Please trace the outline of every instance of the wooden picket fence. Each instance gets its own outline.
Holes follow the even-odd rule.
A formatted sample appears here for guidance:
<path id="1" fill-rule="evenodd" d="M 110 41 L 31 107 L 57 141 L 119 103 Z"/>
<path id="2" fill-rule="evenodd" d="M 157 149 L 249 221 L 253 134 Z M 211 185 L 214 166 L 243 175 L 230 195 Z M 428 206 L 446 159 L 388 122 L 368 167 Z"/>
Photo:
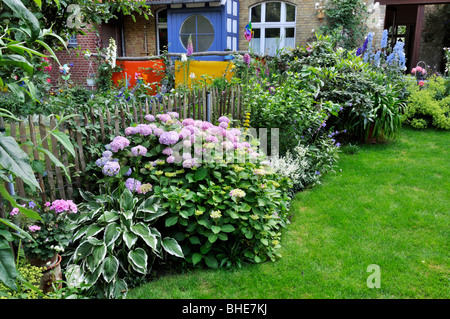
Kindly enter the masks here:
<path id="1" fill-rule="evenodd" d="M 0 127 L 5 127 L 32 159 L 44 161 L 45 169 L 44 174 L 37 173 L 36 177 L 42 190 L 39 194 L 43 202 L 59 199 L 74 199 L 74 194 L 76 189 L 83 186 L 83 174 L 90 163 L 92 163 L 97 159 L 99 150 L 104 150 L 103 145 L 108 144 L 115 135 L 124 134 L 125 128 L 134 124 L 146 123 L 144 116 L 150 114 L 154 115 L 169 112 L 179 112 L 180 119 L 191 118 L 216 123 L 218 118 L 223 115 L 228 115 L 236 120 L 243 120 L 245 109 L 240 87 L 233 87 L 221 92 L 216 88 L 205 88 L 185 94 L 184 96 L 172 94 L 159 99 L 153 96 L 148 96 L 145 102 L 132 103 L 118 103 L 112 106 L 95 109 L 83 113 L 75 111 L 79 115 L 59 125 L 57 129 L 62 131 L 68 135 L 74 147 L 75 157 L 49 132 L 57 126 L 56 117 L 51 115 L 49 119 L 40 114 L 37 118 L 31 115 L 19 122 L 0 118 Z M 29 198 L 33 196 L 20 178 L 15 179 L 15 194 L 21 198 Z M 38 143 L 60 161 L 65 167 L 69 174 L 70 178 L 66 175 L 63 169 L 55 164 L 48 155 L 36 150 Z"/>

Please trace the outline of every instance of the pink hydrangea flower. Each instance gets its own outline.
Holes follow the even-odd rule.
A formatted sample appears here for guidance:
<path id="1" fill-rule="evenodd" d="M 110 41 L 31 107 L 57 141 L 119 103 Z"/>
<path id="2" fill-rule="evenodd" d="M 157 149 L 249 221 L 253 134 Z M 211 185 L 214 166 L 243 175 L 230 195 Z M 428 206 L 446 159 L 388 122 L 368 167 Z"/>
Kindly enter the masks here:
<path id="1" fill-rule="evenodd" d="M 131 147 L 131 151 L 133 155 L 135 157 L 140 155 L 145 156 L 147 152 L 147 148 L 144 147 L 140 145 L 137 146 L 132 148 Z"/>
<path id="2" fill-rule="evenodd" d="M 162 133 L 159 139 L 160 144 L 168 145 L 172 145 L 177 143 L 179 139 L 179 135 L 177 132 L 173 131 L 168 131 L 170 132 L 166 132 Z"/>
<path id="3" fill-rule="evenodd" d="M 125 183 L 126 188 L 133 192 L 134 191 L 139 191 L 139 187 L 140 188 L 142 183 L 140 181 L 133 178 L 128 178 Z"/>
<path id="4" fill-rule="evenodd" d="M 175 159 L 175 157 L 173 156 L 168 156 L 166 160 L 168 164 L 174 163 Z"/>
<path id="5" fill-rule="evenodd" d="M 120 164 L 116 161 L 110 161 L 106 162 L 102 170 L 105 175 L 110 176 L 112 176 L 117 175 L 120 169 Z"/>
<path id="6" fill-rule="evenodd" d="M 172 117 L 168 114 L 160 114 L 156 115 L 156 118 L 158 119 L 162 122 L 166 122 L 170 120 L 171 118 Z"/>
<path id="7" fill-rule="evenodd" d="M 219 123 L 225 122 L 228 123 L 231 121 L 227 118 L 229 117 L 223 116 L 221 116 L 218 120 Z"/>
<path id="8" fill-rule="evenodd" d="M 195 121 L 191 118 L 186 118 L 188 119 L 184 119 L 182 122 L 182 125 L 185 126 L 194 125 L 195 123 Z"/>
<path id="9" fill-rule="evenodd" d="M 153 122 L 155 121 L 155 117 L 154 116 L 149 114 L 150 115 L 147 115 L 144 117 L 146 121 L 147 120 L 149 122 Z"/>
<path id="10" fill-rule="evenodd" d="M 130 145 L 130 141 L 126 138 L 122 136 L 116 136 L 113 140 L 110 145 L 112 152 L 119 152 L 117 151 L 122 150 L 126 147 Z"/>
<path id="11" fill-rule="evenodd" d="M 166 147 L 162 152 L 163 154 L 168 156 L 172 155 L 173 151 L 173 149 L 169 147 Z"/>
<path id="12" fill-rule="evenodd" d="M 150 125 L 144 124 L 140 124 L 135 128 L 137 129 L 139 134 L 144 136 L 148 136 L 152 134 L 152 130 Z"/>

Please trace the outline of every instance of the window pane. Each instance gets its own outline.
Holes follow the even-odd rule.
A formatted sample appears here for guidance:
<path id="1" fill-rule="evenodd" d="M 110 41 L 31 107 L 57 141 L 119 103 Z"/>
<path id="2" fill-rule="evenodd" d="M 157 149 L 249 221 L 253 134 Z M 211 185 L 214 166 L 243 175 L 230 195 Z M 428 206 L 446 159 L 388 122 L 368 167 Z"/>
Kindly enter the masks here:
<path id="1" fill-rule="evenodd" d="M 278 28 L 266 28 L 265 30 L 264 49 L 264 53 L 268 54 L 269 55 L 275 55 L 280 42 L 280 29 Z"/>
<path id="2" fill-rule="evenodd" d="M 196 33 L 196 17 L 194 16 L 190 16 L 184 21 L 181 27 L 180 32 L 182 34 L 192 34 Z"/>
<path id="3" fill-rule="evenodd" d="M 250 43 L 251 49 L 255 51 L 255 52 L 262 53 L 260 52 L 261 34 L 261 30 L 257 28 L 254 28 L 253 31 L 254 32 L 253 37 Z"/>
<path id="4" fill-rule="evenodd" d="M 158 29 L 159 43 L 159 53 L 161 53 L 165 50 L 167 50 L 168 40 L 167 28 L 160 28 Z"/>
<path id="5" fill-rule="evenodd" d="M 268 38 L 279 38 L 280 36 L 280 29 L 278 28 L 267 28 L 265 32 L 265 37 Z"/>
<path id="6" fill-rule="evenodd" d="M 197 37 L 198 41 L 198 45 L 197 49 L 199 53 L 200 52 L 206 51 L 210 48 L 212 44 L 214 39 L 214 35 L 200 35 Z"/>
<path id="7" fill-rule="evenodd" d="M 185 20 L 182 25 L 180 29 L 180 39 L 184 47 L 187 48 L 188 41 L 190 36 L 191 36 L 194 52 L 198 52 L 207 51 L 211 46 L 214 40 L 214 30 L 213 26 L 209 20 L 205 17 L 201 15 L 192 15 Z"/>
<path id="8" fill-rule="evenodd" d="M 261 22 L 261 5 L 259 5 L 252 8 L 251 9 L 251 21 L 254 22 Z"/>
<path id="9" fill-rule="evenodd" d="M 265 22 L 280 22 L 281 18 L 281 2 L 268 2 L 270 3 L 266 3 L 266 13 Z"/>
<path id="10" fill-rule="evenodd" d="M 294 48 L 295 46 L 295 29 L 293 28 L 286 28 L 285 31 L 285 42 L 284 47 L 289 48 Z"/>
<path id="11" fill-rule="evenodd" d="M 180 39 L 185 49 L 186 48 L 187 48 L 189 37 L 191 35 L 180 35 Z M 191 36 L 192 44 L 194 49 L 194 53 L 196 50 L 196 36 L 194 35 Z"/>
<path id="12" fill-rule="evenodd" d="M 294 28 L 286 28 L 285 30 L 285 34 L 286 38 L 294 38 L 295 30 Z"/>
<path id="13" fill-rule="evenodd" d="M 296 7 L 294 5 L 286 4 L 286 22 L 295 22 L 295 11 Z"/>
<path id="14" fill-rule="evenodd" d="M 158 12 L 158 23 L 167 23 L 167 10 L 165 9 Z"/>
<path id="15" fill-rule="evenodd" d="M 214 30 L 213 26 L 209 20 L 205 17 L 201 15 L 197 15 L 197 33 L 203 33 L 203 34 L 207 33 L 214 34 Z"/>

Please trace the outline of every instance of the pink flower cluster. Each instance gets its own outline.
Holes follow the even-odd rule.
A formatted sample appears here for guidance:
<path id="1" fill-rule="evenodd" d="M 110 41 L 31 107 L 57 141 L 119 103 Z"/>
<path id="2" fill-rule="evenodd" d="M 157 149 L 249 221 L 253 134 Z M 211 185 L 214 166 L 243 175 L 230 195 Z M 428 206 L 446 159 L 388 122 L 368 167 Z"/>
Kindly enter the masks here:
<path id="1" fill-rule="evenodd" d="M 155 121 L 154 123 L 148 124 L 140 124 L 134 127 L 127 127 L 124 134 L 128 136 L 136 134 L 143 136 L 154 136 L 159 144 L 164 147 L 160 154 L 166 156 L 165 160 L 161 158 L 150 163 L 156 165 L 161 162 L 182 164 L 183 168 L 189 168 L 200 165 L 203 159 L 209 160 L 223 156 L 223 151 L 239 151 L 238 156 L 248 156 L 254 159 L 260 156 L 249 143 L 241 138 L 241 129 L 229 127 L 230 119 L 225 116 L 221 116 L 218 120 L 219 124 L 217 126 L 209 122 L 190 118 L 184 119 L 180 122 L 178 113 L 174 112 L 170 112 L 165 114 L 159 114 L 153 117 L 148 115 L 144 118 L 148 121 Z M 115 175 L 120 167 L 109 167 L 113 165 L 119 166 L 116 159 L 109 158 L 99 159 L 97 165 L 103 167 L 104 173 L 111 176 Z M 118 136 L 110 143 L 110 148 L 113 153 L 126 149 L 130 144 L 130 140 L 124 137 Z M 148 151 L 143 145 L 138 145 L 131 148 L 131 153 L 134 157 L 147 155 Z M 174 152 L 176 143 L 182 143 L 180 151 Z M 140 187 L 131 187 L 131 179 L 128 184 L 129 188 L 137 191 Z M 109 164 L 105 172 L 106 163 L 115 162 L 117 164 Z"/>
<path id="2" fill-rule="evenodd" d="M 175 131 L 171 131 L 162 133 L 159 138 L 159 142 L 160 144 L 169 145 L 173 145 L 177 143 L 179 139 L 179 133 L 178 133 Z"/>
<path id="3" fill-rule="evenodd" d="M 137 146 L 132 148 L 131 147 L 131 151 L 133 155 L 133 156 L 137 156 L 142 155 L 142 156 L 146 155 L 147 151 L 147 148 L 144 147 L 140 145 Z"/>
<path id="4" fill-rule="evenodd" d="M 65 212 L 72 213 L 77 213 L 78 209 L 77 210 L 77 205 L 71 200 L 56 200 L 52 202 L 50 206 L 50 209 L 55 211 L 57 213 Z"/>
<path id="5" fill-rule="evenodd" d="M 135 191 L 140 194 L 144 194 L 152 190 L 152 185 L 148 183 L 142 184 L 141 181 L 138 180 L 133 178 L 128 178 L 125 183 L 126 188 L 128 188 L 131 192 Z"/>
<path id="6" fill-rule="evenodd" d="M 34 232 L 41 230 L 41 227 L 36 225 L 33 225 L 28 227 L 29 231 Z"/>
<path id="7" fill-rule="evenodd" d="M 411 70 L 411 72 L 412 74 L 417 75 L 424 75 L 428 72 L 425 69 L 419 66 L 416 67 Z"/>
<path id="8" fill-rule="evenodd" d="M 116 136 L 113 140 L 110 145 L 111 149 L 111 151 L 115 153 L 119 151 L 119 150 L 123 150 L 126 147 L 130 145 L 130 141 L 126 138 L 121 136 Z"/>
<path id="9" fill-rule="evenodd" d="M 152 134 L 152 130 L 156 128 L 156 126 L 154 125 L 143 124 L 139 124 L 135 127 L 127 127 L 125 130 L 125 135 L 130 135 L 139 134 L 143 136 L 148 136 Z"/>

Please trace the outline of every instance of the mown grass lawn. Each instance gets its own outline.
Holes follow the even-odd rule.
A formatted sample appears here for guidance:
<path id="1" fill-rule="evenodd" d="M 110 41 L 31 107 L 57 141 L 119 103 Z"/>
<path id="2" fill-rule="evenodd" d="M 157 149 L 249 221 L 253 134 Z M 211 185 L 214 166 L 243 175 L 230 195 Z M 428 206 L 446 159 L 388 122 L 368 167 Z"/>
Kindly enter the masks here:
<path id="1" fill-rule="evenodd" d="M 282 240 L 283 258 L 274 263 L 270 262 L 247 266 L 241 269 L 195 270 L 176 275 L 164 275 L 151 282 L 131 290 L 128 295 L 128 299 L 176 298 L 249 299 L 351 298 L 450 298 L 450 227 L 450 132 L 431 130 L 418 131 L 404 127 L 396 140 L 386 144 L 364 145 L 359 153 L 351 155 L 342 154 L 335 174 L 324 176 L 322 184 L 297 194 L 291 206 L 292 222 L 284 232 Z M 373 264 L 380 266 L 380 288 L 368 288 L 367 279 L 371 272 L 367 272 L 367 267 Z"/>

